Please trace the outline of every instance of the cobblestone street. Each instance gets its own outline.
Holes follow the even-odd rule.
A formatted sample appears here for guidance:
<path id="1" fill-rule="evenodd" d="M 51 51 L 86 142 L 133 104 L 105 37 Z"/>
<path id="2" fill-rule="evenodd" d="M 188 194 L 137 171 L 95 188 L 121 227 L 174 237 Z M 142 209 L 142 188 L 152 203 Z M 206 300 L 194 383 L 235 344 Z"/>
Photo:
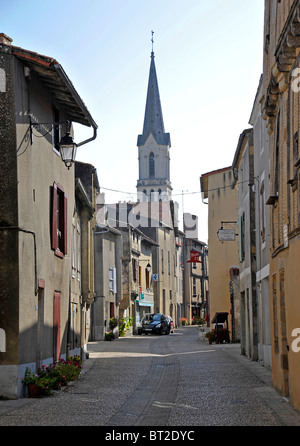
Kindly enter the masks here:
<path id="1" fill-rule="evenodd" d="M 239 354 L 239 345 L 234 344 L 210 345 L 199 340 L 199 331 L 197 327 L 182 327 L 169 336 L 130 336 L 111 342 L 89 343 L 90 358 L 86 362 L 81 378 L 63 391 L 57 392 L 53 396 L 37 399 L 24 398 L 16 401 L 0 401 L 0 426 L 151 426 L 155 427 L 202 426 L 300 426 L 300 414 L 292 409 L 288 403 L 272 388 L 270 371 L 256 363 L 249 361 Z"/>

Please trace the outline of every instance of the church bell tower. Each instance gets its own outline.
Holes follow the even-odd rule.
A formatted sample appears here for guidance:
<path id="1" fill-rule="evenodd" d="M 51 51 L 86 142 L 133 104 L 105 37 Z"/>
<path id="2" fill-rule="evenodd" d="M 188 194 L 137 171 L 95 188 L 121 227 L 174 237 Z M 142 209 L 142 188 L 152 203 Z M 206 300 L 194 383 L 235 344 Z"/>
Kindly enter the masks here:
<path id="1" fill-rule="evenodd" d="M 137 183 L 138 201 L 167 201 L 171 200 L 172 189 L 170 179 L 170 152 L 171 142 L 169 133 L 165 133 L 162 110 L 159 92 L 153 49 L 153 31 L 152 34 L 152 48 L 150 70 L 145 112 L 143 132 L 138 138 L 137 144 L 139 153 L 139 178 Z"/>

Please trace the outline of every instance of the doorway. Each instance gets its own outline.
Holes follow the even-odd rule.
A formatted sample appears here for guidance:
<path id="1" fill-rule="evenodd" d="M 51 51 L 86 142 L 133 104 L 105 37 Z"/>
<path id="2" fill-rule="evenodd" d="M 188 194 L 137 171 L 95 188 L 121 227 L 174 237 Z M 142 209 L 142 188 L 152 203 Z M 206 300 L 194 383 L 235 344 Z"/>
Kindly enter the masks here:
<path id="1" fill-rule="evenodd" d="M 60 343 L 60 302 L 61 294 L 59 291 L 55 291 L 54 294 L 53 315 L 53 356 L 54 362 L 58 361 L 60 357 L 61 348 Z"/>
<path id="2" fill-rule="evenodd" d="M 287 331 L 286 314 L 285 291 L 285 271 L 281 269 L 280 274 L 280 315 L 281 337 L 281 366 L 283 373 L 283 396 L 289 396 L 289 371 L 288 350 Z"/>
<path id="3" fill-rule="evenodd" d="M 43 359 L 43 338 L 44 316 L 44 288 L 43 288 L 38 287 L 38 299 L 37 314 L 38 312 L 37 319 L 37 336 L 36 343 L 37 341 L 36 352 L 36 370 L 37 370 L 41 367 Z"/>

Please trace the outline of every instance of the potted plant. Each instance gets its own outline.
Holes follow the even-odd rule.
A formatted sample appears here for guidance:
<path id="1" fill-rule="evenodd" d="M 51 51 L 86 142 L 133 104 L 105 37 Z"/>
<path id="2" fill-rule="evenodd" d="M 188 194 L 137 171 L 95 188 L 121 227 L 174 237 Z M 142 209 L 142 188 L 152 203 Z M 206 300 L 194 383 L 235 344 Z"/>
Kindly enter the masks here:
<path id="1" fill-rule="evenodd" d="M 213 344 L 211 343 L 217 340 L 217 335 L 215 331 L 216 330 L 212 330 L 208 332 L 205 335 L 205 337 L 209 340 L 209 344 Z"/>
<path id="2" fill-rule="evenodd" d="M 118 326 L 118 322 L 119 322 L 117 318 L 116 317 L 112 317 L 110 320 L 109 325 L 112 331 L 113 330 Z"/>
<path id="3" fill-rule="evenodd" d="M 22 383 L 26 385 L 28 390 L 29 397 L 33 398 L 38 397 L 40 396 L 42 388 L 40 384 L 40 380 L 39 376 L 30 369 L 27 367 L 26 369 L 24 378 L 22 379 Z"/>
<path id="4" fill-rule="evenodd" d="M 187 319 L 186 318 L 182 318 L 181 317 L 180 322 L 182 326 L 186 326 L 187 324 Z"/>
<path id="5" fill-rule="evenodd" d="M 203 325 L 207 322 L 200 316 L 196 315 L 193 317 L 192 324 L 193 325 Z"/>

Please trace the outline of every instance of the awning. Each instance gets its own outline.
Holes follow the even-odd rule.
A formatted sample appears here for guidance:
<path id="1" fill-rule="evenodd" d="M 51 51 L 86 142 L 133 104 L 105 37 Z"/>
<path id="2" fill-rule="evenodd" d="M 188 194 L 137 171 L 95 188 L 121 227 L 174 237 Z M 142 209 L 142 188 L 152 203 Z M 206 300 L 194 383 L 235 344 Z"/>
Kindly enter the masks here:
<path id="1" fill-rule="evenodd" d="M 153 307 L 154 309 L 154 302 L 141 300 L 137 300 L 136 302 L 137 302 L 139 306 Z"/>

